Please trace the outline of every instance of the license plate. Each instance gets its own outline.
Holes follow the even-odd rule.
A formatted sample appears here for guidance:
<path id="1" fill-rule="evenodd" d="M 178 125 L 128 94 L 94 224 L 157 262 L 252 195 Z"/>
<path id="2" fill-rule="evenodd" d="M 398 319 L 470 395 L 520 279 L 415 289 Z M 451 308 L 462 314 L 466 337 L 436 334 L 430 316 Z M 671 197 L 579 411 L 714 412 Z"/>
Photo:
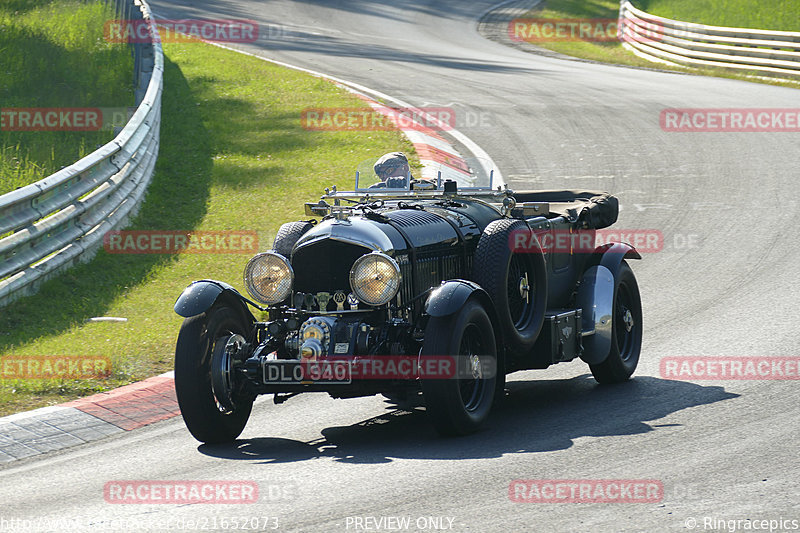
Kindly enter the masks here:
<path id="1" fill-rule="evenodd" d="M 352 384 L 352 368 L 351 361 L 345 360 L 315 361 L 316 362 L 275 360 L 263 363 L 263 380 L 265 384 Z"/>

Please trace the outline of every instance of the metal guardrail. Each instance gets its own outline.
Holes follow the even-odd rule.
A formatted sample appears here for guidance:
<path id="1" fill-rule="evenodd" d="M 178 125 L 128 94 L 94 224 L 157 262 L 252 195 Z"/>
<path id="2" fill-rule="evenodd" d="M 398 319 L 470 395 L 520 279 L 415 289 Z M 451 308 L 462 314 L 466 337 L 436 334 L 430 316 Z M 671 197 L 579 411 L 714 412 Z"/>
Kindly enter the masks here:
<path id="1" fill-rule="evenodd" d="M 794 32 L 708 26 L 701 24 L 677 21 L 649 14 L 634 7 L 629 0 L 621 0 L 618 29 L 623 46 L 645 59 L 674 65 L 716 67 L 760 72 L 771 75 L 800 76 L 800 32 Z"/>
<path id="2" fill-rule="evenodd" d="M 37 182 L 0 196 L 0 236 L 7 235 L 0 240 L 0 308 L 20 297 L 36 292 L 42 282 L 77 263 L 89 260 L 102 244 L 105 233 L 123 226 L 137 211 L 153 173 L 159 147 L 161 100 L 163 84 L 163 55 L 159 37 L 150 9 L 144 0 L 122 0 L 117 3 L 117 10 L 126 20 L 139 19 L 148 21 L 152 43 L 134 45 L 137 108 L 126 125 L 113 140 L 75 163 Z"/>

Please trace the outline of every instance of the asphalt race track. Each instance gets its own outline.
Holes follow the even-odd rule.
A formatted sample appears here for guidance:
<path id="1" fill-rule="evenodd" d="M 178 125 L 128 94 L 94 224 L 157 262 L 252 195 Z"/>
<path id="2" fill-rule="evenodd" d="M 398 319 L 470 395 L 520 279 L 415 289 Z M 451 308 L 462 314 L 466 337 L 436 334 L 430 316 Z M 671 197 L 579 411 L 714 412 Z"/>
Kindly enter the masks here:
<path id="1" fill-rule="evenodd" d="M 724 531 L 728 520 L 784 520 L 782 532 L 800 529 L 799 395 L 796 365 L 794 379 L 690 381 L 663 379 L 660 369 L 661 358 L 679 356 L 797 357 L 800 248 L 797 235 L 800 134 L 783 132 L 665 132 L 659 124 L 661 110 L 673 108 L 800 108 L 800 91 L 760 84 L 564 60 L 528 53 L 483 38 L 475 22 L 494 2 L 478 1 L 175 0 L 151 2 L 156 14 L 170 18 L 250 18 L 270 29 L 259 41 L 240 49 L 359 83 L 417 106 L 449 106 L 457 111 L 457 128 L 490 154 L 512 188 L 602 189 L 618 195 L 623 208 L 615 228 L 631 231 L 660 230 L 664 248 L 632 264 L 643 297 L 645 328 L 642 359 L 633 381 L 618 386 L 598 387 L 581 361 L 511 375 L 510 395 L 481 434 L 459 439 L 439 439 L 423 414 L 389 411 L 381 397 L 335 401 L 322 394 L 303 395 L 279 406 L 262 397 L 239 441 L 231 446 L 197 445 L 179 417 L 89 445 L 16 463 L 1 471 L 0 515 L 18 518 L 78 518 L 86 529 L 123 530 L 111 519 L 130 519 L 147 531 L 159 520 L 195 520 L 222 531 L 221 519 L 261 518 L 261 525 L 283 531 L 586 531 Z M 104 501 L 104 485 L 112 480 L 239 480 L 259 483 L 260 502 L 248 505 L 117 505 Z M 647 503 L 512 503 L 509 486 L 517 480 L 658 480 L 664 488 L 661 499 Z M 409 518 L 408 527 L 387 517 Z"/>

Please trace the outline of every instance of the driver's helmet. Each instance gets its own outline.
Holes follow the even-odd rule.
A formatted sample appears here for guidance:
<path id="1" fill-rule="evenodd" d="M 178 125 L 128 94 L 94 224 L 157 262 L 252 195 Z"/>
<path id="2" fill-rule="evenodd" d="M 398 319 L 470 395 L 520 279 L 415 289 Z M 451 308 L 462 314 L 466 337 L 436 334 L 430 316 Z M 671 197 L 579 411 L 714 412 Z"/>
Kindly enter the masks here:
<path id="1" fill-rule="evenodd" d="M 376 161 L 373 168 L 375 173 L 383 182 L 387 182 L 387 186 L 393 186 L 389 183 L 397 181 L 391 178 L 400 178 L 404 182 L 409 174 L 409 164 L 407 156 L 402 152 L 392 152 L 384 155 Z"/>

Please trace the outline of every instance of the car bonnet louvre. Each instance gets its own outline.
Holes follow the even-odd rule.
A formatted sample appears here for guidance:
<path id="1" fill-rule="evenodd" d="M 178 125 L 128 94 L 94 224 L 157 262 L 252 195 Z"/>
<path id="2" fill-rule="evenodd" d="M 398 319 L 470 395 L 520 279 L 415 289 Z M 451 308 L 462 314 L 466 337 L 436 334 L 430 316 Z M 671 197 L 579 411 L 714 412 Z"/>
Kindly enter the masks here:
<path id="1" fill-rule="evenodd" d="M 404 227 L 408 227 L 421 226 L 433 223 L 439 223 L 443 220 L 440 216 L 426 211 L 415 209 L 400 209 L 402 210 L 391 211 L 382 213 L 388 218 L 397 225 Z"/>

